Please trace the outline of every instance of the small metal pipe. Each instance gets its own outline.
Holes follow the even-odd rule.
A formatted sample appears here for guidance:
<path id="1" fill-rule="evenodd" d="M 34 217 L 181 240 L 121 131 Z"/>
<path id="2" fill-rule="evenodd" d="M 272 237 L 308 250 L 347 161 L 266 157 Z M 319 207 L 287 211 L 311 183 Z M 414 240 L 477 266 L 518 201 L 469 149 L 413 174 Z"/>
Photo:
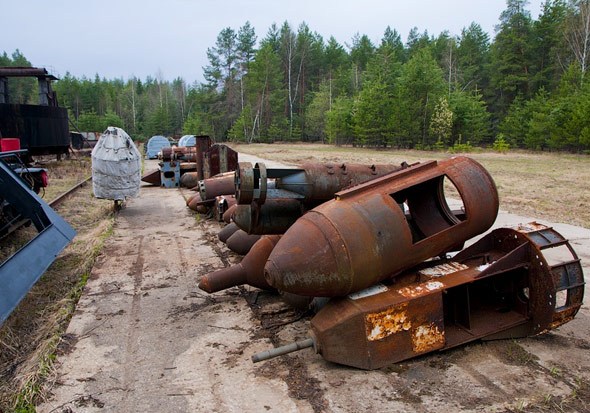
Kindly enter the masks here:
<path id="1" fill-rule="evenodd" d="M 269 350 L 264 351 L 253 355 L 251 358 L 254 363 L 266 360 L 279 356 L 284 355 L 307 348 L 314 347 L 314 340 L 311 338 L 307 338 L 309 339 L 302 340 Z"/>

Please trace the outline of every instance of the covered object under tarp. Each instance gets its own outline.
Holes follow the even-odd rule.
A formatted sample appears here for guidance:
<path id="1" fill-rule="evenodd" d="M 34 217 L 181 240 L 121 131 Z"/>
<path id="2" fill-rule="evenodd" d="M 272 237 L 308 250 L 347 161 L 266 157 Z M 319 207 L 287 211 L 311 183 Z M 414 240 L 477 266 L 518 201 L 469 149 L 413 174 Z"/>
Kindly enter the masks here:
<path id="1" fill-rule="evenodd" d="M 117 201 L 122 201 L 129 197 L 134 197 L 138 195 L 140 186 L 141 154 L 128 134 L 122 129 L 115 127 L 108 127 L 106 131 L 102 134 L 98 142 L 92 151 L 92 174 L 94 195 L 98 198 L 111 199 Z"/>

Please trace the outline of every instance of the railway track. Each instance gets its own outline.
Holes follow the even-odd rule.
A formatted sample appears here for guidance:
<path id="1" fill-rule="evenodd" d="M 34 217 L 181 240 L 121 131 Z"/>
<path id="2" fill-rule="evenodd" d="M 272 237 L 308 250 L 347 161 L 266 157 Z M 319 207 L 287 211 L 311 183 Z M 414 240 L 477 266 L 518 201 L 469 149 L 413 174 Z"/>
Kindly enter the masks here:
<path id="1" fill-rule="evenodd" d="M 77 191 L 79 189 L 83 187 L 90 181 L 91 181 L 92 177 L 91 176 L 81 181 L 62 194 L 57 197 L 48 203 L 52 208 L 53 208 L 60 204 L 71 195 Z"/>

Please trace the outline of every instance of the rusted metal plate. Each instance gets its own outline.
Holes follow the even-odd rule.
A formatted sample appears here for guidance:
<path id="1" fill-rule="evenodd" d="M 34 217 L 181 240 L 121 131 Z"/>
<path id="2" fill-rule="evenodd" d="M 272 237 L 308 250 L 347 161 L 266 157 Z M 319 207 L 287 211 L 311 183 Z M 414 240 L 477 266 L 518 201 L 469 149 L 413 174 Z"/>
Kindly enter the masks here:
<path id="1" fill-rule="evenodd" d="M 237 152 L 225 145 L 221 144 L 214 144 L 206 150 L 203 155 L 203 179 L 209 178 L 224 172 L 235 171 L 238 165 L 238 156 Z"/>

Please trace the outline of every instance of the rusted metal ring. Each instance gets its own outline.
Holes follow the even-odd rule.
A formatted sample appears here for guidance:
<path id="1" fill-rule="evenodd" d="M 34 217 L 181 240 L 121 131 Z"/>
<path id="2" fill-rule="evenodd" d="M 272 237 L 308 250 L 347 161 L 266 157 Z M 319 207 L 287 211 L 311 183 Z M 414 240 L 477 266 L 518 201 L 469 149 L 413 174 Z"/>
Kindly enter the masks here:
<path id="1" fill-rule="evenodd" d="M 267 194 L 267 173 L 265 164 L 261 162 L 255 164 L 254 168 L 259 170 L 259 189 L 258 193 L 256 197 L 257 203 L 260 205 L 264 204 Z"/>
<path id="2" fill-rule="evenodd" d="M 253 201 L 254 181 L 254 173 L 252 165 L 250 162 L 238 162 L 238 168 L 235 173 L 235 185 L 236 191 L 235 193 L 238 204 L 249 204 Z"/>

